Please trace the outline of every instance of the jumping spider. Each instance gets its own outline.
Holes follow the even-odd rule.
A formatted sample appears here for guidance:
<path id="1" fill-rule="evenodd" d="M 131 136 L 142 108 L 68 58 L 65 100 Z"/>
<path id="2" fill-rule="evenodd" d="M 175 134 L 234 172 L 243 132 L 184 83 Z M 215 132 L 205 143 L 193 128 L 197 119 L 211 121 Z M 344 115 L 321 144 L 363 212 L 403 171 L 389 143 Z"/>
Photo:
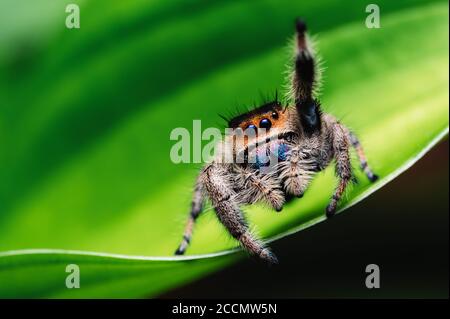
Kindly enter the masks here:
<path id="1" fill-rule="evenodd" d="M 362 147 L 354 134 L 334 117 L 321 111 L 319 102 L 315 96 L 320 72 L 306 33 L 306 24 L 297 18 L 296 27 L 295 55 L 291 79 L 292 106 L 284 107 L 277 100 L 263 105 L 245 114 L 240 115 L 230 120 L 228 124 L 230 128 L 252 129 L 256 130 L 265 129 L 266 134 L 258 134 L 253 138 L 247 138 L 241 149 L 232 148 L 233 155 L 243 151 L 248 153 L 251 146 L 257 145 L 266 152 L 270 152 L 274 146 L 278 147 L 278 162 L 275 169 L 265 175 L 261 173 L 260 166 L 246 162 L 242 163 L 225 163 L 214 160 L 202 169 L 196 182 L 190 215 L 185 230 L 181 244 L 175 253 L 179 255 L 185 252 L 190 242 L 195 221 L 202 211 L 205 198 L 210 200 L 219 220 L 233 237 L 238 240 L 244 249 L 270 263 L 277 263 L 277 258 L 250 231 L 240 207 L 242 205 L 263 201 L 279 212 L 288 198 L 302 197 L 314 175 L 328 166 L 334 158 L 336 165 L 335 169 L 339 182 L 326 209 L 327 218 L 334 215 L 339 201 L 347 186 L 353 180 L 349 150 L 351 144 L 355 148 L 362 169 L 370 181 L 374 182 L 377 178 L 368 165 Z M 234 137 L 228 136 L 229 141 Z"/>

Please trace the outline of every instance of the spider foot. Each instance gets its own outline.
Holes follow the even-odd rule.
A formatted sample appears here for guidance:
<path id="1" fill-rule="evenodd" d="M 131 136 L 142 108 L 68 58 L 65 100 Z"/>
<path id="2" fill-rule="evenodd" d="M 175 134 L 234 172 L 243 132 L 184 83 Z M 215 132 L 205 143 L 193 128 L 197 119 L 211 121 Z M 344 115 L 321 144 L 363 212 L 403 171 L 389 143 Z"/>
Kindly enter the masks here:
<path id="1" fill-rule="evenodd" d="M 369 176 L 368 177 L 371 182 L 374 182 L 378 180 L 379 178 L 379 176 L 375 174 L 373 174 Z"/>
<path id="2" fill-rule="evenodd" d="M 188 241 L 184 240 L 180 245 L 177 250 L 176 250 L 174 254 L 177 255 L 182 255 L 184 254 L 186 250 L 188 245 Z"/>
<path id="3" fill-rule="evenodd" d="M 306 32 L 307 28 L 306 23 L 300 18 L 296 18 L 295 23 L 297 32 L 300 34 L 302 34 Z"/>
<path id="4" fill-rule="evenodd" d="M 178 255 L 183 255 L 185 251 L 184 251 L 179 248 L 175 251 L 175 253 L 173 254 Z"/>
<path id="5" fill-rule="evenodd" d="M 269 249 L 265 248 L 259 253 L 259 257 L 261 258 L 268 263 L 272 265 L 280 263 L 278 261 L 278 259 Z"/>
<path id="6" fill-rule="evenodd" d="M 336 205 L 337 204 L 331 203 L 327 206 L 326 210 L 326 214 L 327 218 L 330 218 L 334 216 L 336 212 Z"/>

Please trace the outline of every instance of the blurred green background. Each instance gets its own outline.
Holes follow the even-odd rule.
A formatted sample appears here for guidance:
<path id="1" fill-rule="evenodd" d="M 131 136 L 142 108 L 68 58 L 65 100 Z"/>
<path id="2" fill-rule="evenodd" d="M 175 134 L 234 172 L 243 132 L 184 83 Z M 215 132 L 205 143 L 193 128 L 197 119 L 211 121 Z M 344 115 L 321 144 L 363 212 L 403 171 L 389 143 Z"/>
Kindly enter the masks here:
<path id="1" fill-rule="evenodd" d="M 366 1 L 191 1 L 124 1 L 0 0 L 0 251 L 40 248 L 81 250 L 132 255 L 169 256 L 177 246 L 189 208 L 192 185 L 199 168 L 197 164 L 174 165 L 169 158 L 171 129 L 178 127 L 191 128 L 193 119 L 201 119 L 203 127 L 224 127 L 218 115 L 232 111 L 238 106 L 257 104 L 261 94 L 270 94 L 283 88 L 294 18 L 302 15 L 318 40 L 318 49 L 326 64 L 322 99 L 324 110 L 335 114 L 359 134 L 374 168 L 383 178 L 378 187 L 408 165 L 448 130 L 448 3 L 443 1 L 378 1 L 381 11 L 381 29 L 368 29 L 364 26 Z M 45 256 L 25 256 L 0 258 L 0 296 L 61 297 L 130 297 L 155 296 L 234 261 L 238 256 L 223 257 L 208 261 L 160 263 L 116 263 L 101 259 L 51 255 Z M 289 207 L 278 216 L 261 207 L 249 209 L 249 217 L 263 237 L 272 237 L 319 219 L 334 186 L 333 171 L 328 169 L 313 184 L 305 198 Z M 211 212 L 200 218 L 189 254 L 217 252 L 237 245 L 223 231 Z M 64 275 L 63 265 L 78 260 L 86 264 L 85 288 L 71 292 L 58 285 Z M 65 28 L 65 6 L 70 3 L 80 4 L 81 29 Z M 359 173 L 360 183 L 349 191 L 343 204 L 348 206 L 374 189 Z M 401 193 L 383 200 L 389 206 Z M 43 273 L 41 279 L 32 279 L 37 268 Z M 421 203 L 433 202 L 432 198 L 420 198 Z M 385 224 L 392 223 L 387 215 Z"/>

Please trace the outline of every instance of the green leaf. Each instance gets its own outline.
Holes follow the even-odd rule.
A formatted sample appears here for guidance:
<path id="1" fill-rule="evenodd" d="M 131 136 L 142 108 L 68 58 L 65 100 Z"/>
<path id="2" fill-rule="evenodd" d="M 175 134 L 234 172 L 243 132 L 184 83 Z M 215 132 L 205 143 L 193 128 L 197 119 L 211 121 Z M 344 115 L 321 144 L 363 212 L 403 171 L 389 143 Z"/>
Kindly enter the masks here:
<path id="1" fill-rule="evenodd" d="M 202 119 L 202 127 L 217 126 L 219 113 L 225 113 L 238 104 L 251 104 L 260 91 L 270 93 L 283 86 L 283 73 L 288 57 L 285 41 L 291 35 L 293 16 L 301 15 L 311 22 L 311 31 L 318 34 L 318 48 L 326 64 L 322 103 L 326 111 L 335 115 L 358 134 L 373 168 L 382 179 L 372 185 L 358 172 L 359 183 L 350 189 L 340 207 L 341 211 L 365 197 L 405 170 L 448 133 L 448 4 L 443 2 L 428 3 L 382 2 L 382 28 L 365 29 L 364 1 L 347 8 L 328 0 L 306 5 L 269 1 L 224 3 L 198 2 L 187 15 L 181 2 L 157 2 L 148 8 L 143 0 L 129 6 L 119 2 L 108 7 L 106 16 L 95 20 L 96 4 L 85 4 L 86 19 L 80 31 L 64 30 L 36 55 L 29 58 L 29 66 L 16 74 L 10 64 L 0 80 L 0 101 L 7 101 L 0 110 L 0 136 L 2 140 L 0 156 L 0 251 L 0 293 L 1 297 L 130 297 L 153 296 L 233 262 L 241 255 L 232 253 L 237 243 L 229 237 L 210 211 L 200 217 L 189 253 L 196 255 L 178 258 L 171 256 L 180 238 L 189 207 L 190 191 L 199 165 L 175 165 L 170 160 L 170 131 L 177 126 L 191 128 L 193 119 Z M 259 205 L 246 208 L 247 216 L 263 238 L 273 240 L 317 223 L 324 219 L 324 210 L 335 184 L 332 166 L 317 176 L 303 198 L 291 203 L 279 215 Z M 67 289 L 65 266 L 76 263 L 81 268 L 81 289 Z M 118 19 L 116 27 L 105 25 L 107 19 Z M 133 255 L 166 257 L 137 257 Z"/>

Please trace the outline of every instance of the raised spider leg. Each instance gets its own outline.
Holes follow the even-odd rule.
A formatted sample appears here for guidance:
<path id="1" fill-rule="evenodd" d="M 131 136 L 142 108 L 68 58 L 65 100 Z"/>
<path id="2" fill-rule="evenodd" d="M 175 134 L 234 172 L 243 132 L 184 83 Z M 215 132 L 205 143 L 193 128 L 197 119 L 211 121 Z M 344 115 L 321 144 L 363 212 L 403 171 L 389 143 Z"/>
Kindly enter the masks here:
<path id="1" fill-rule="evenodd" d="M 312 96 L 313 86 L 315 82 L 315 63 L 312 51 L 309 46 L 307 41 L 306 32 L 307 28 L 305 23 L 301 20 L 297 18 L 296 23 L 296 28 L 297 32 L 296 37 L 296 42 L 295 55 L 293 80 L 292 87 L 294 95 L 295 103 L 302 103 L 308 100 L 312 100 Z"/>
<path id="2" fill-rule="evenodd" d="M 366 158 L 365 153 L 358 139 L 354 133 L 350 131 L 348 131 L 348 135 L 349 139 L 356 151 L 360 164 L 360 166 L 363 171 L 371 182 L 375 182 L 378 178 L 379 177 L 375 174 L 373 172 L 369 166 Z"/>
<path id="3" fill-rule="evenodd" d="M 192 235 L 195 222 L 197 218 L 200 214 L 202 212 L 204 199 L 203 196 L 203 191 L 201 181 L 197 180 L 194 191 L 193 200 L 192 199 L 191 210 L 184 231 L 182 240 L 178 248 L 175 252 L 176 255 L 183 255 L 189 245 Z"/>
<path id="4" fill-rule="evenodd" d="M 292 77 L 292 96 L 299 114 L 303 129 L 307 134 L 311 134 L 320 130 L 320 116 L 317 104 L 313 97 L 314 89 L 317 83 L 317 78 L 318 72 L 315 59 L 313 53 L 313 49 L 310 47 L 306 33 L 306 25 L 302 20 L 298 19 L 296 21 L 296 28 L 297 32 L 296 37 L 296 41 L 294 67 L 294 71 Z"/>
<path id="5" fill-rule="evenodd" d="M 233 237 L 238 240 L 243 247 L 249 252 L 265 260 L 270 263 L 277 263 L 277 259 L 268 248 L 265 248 L 263 244 L 250 233 L 248 226 L 242 213 L 239 208 L 239 204 L 236 200 L 236 195 L 233 189 L 230 181 L 227 177 L 229 173 L 224 167 L 217 164 L 211 164 L 205 169 L 203 179 L 205 188 L 215 210 L 219 220 Z"/>
<path id="6" fill-rule="evenodd" d="M 258 170 L 236 166 L 235 169 L 237 177 L 237 184 L 240 190 L 241 189 L 240 193 L 243 202 L 251 204 L 261 200 L 265 202 L 278 212 L 282 210 L 285 201 L 285 197 L 280 184 L 278 180 L 274 177 L 268 174 L 263 174 Z"/>
<path id="7" fill-rule="evenodd" d="M 337 205 L 343 194 L 346 188 L 352 177 L 351 165 L 349 151 L 349 143 L 345 127 L 338 123 L 333 124 L 333 150 L 336 161 L 336 173 L 339 179 L 338 186 L 337 186 L 329 204 L 326 209 L 326 213 L 327 217 L 332 217 L 336 211 Z"/>

